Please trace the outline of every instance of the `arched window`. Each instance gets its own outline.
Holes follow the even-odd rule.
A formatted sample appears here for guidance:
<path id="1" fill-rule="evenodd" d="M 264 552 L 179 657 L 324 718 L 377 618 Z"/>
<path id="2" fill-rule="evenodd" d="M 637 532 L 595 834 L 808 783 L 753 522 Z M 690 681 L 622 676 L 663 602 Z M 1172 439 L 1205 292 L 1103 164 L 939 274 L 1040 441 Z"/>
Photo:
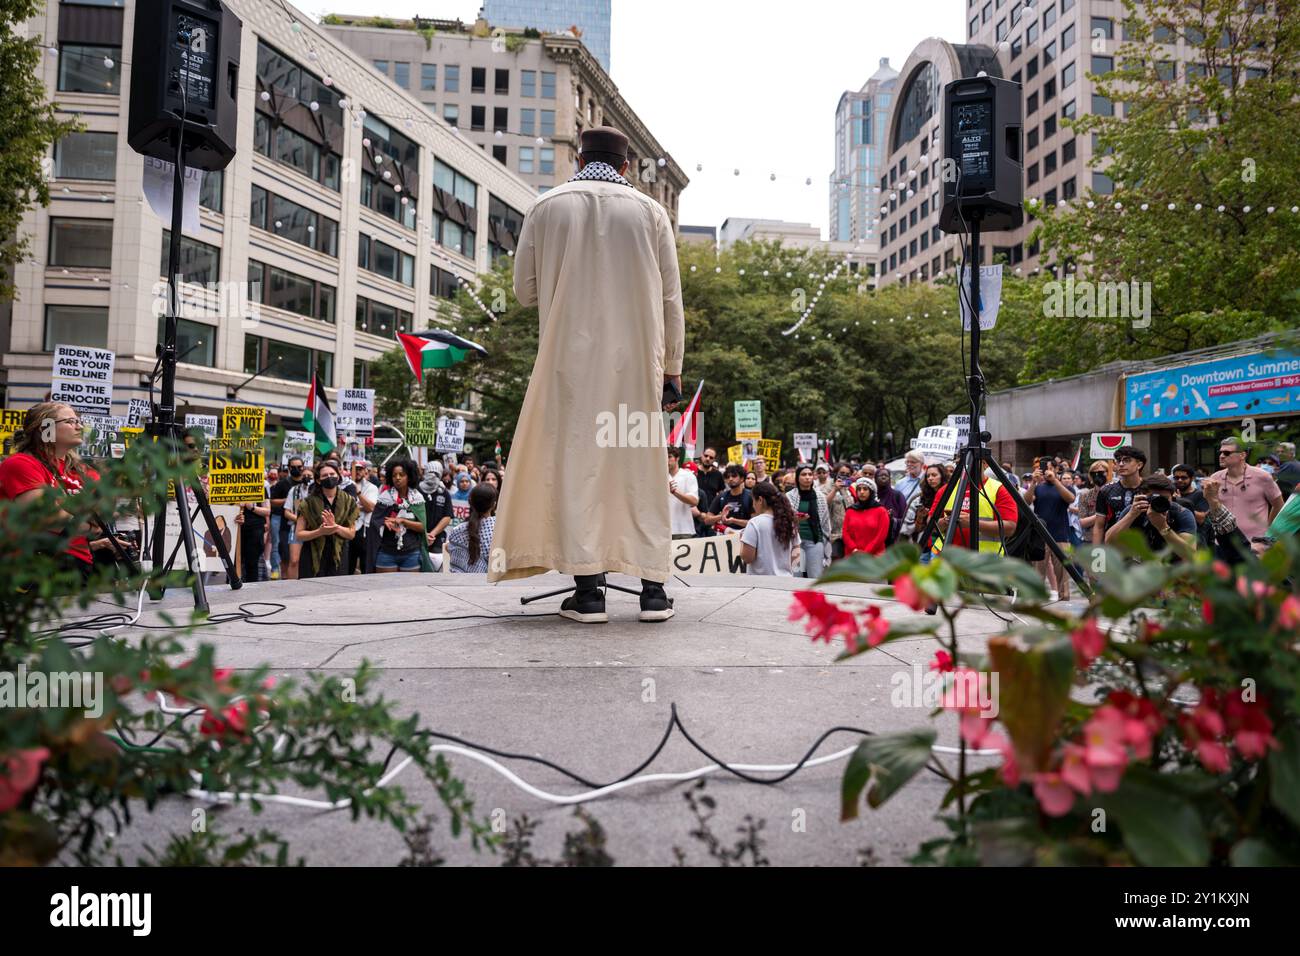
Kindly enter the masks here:
<path id="1" fill-rule="evenodd" d="M 939 100 L 939 72 L 933 63 L 928 62 L 918 67 L 904 92 L 899 120 L 891 151 L 896 151 L 917 136 L 923 124 L 933 116 Z"/>

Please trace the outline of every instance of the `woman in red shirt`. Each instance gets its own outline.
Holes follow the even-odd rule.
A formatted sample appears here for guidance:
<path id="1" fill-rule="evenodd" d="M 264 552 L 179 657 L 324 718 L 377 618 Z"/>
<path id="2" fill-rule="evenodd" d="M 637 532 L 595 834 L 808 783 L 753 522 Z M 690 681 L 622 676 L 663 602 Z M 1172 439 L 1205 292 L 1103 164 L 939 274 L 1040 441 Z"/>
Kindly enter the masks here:
<path id="1" fill-rule="evenodd" d="M 33 406 L 26 413 L 21 431 L 14 435 L 14 453 L 0 463 L 0 499 L 19 501 L 34 500 L 54 489 L 60 495 L 78 494 L 88 480 L 98 481 L 99 474 L 81 461 L 76 451 L 82 441 L 82 423 L 76 412 L 63 403 L 45 402 Z M 56 504 L 51 530 L 69 538 L 63 553 L 68 567 L 76 570 L 87 580 L 93 568 L 92 548 L 111 548 L 111 543 L 106 537 L 88 543 L 85 527 L 65 528 L 72 516 Z"/>
<path id="2" fill-rule="evenodd" d="M 876 496 L 876 485 L 873 479 L 863 476 L 854 483 L 855 502 L 846 510 L 843 527 L 844 552 L 846 557 L 856 552 L 864 552 L 875 555 L 884 553 L 890 525 L 891 513 L 879 503 Z"/>

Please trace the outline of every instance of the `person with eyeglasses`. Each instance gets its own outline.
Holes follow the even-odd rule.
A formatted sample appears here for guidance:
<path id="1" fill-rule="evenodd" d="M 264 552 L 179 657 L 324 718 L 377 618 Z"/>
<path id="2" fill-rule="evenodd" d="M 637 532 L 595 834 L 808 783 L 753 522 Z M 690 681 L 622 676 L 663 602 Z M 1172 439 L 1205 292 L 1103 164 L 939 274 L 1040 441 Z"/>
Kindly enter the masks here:
<path id="1" fill-rule="evenodd" d="M 1210 509 L 1210 505 L 1204 492 L 1196 480 L 1194 471 L 1190 465 L 1180 463 L 1171 468 L 1171 475 L 1176 491 L 1175 501 L 1191 512 L 1197 524 L 1198 546 L 1204 548 L 1212 548 L 1214 543 L 1214 529 L 1207 520 Z"/>
<path id="2" fill-rule="evenodd" d="M 1258 554 L 1267 549 L 1267 542 L 1258 539 L 1267 537 L 1268 528 L 1283 506 L 1283 496 L 1272 476 L 1262 469 L 1248 464 L 1246 452 L 1238 438 L 1227 438 L 1220 443 L 1219 456 L 1220 469 L 1210 476 L 1219 484 L 1219 499 L 1235 518 L 1238 529 L 1250 542 L 1253 551 Z"/>
<path id="3" fill-rule="evenodd" d="M 41 402 L 26 411 L 21 430 L 13 436 L 14 453 L 0 462 L 0 499 L 22 502 L 50 495 L 53 507 L 47 523 L 35 529 L 56 539 L 61 569 L 76 571 L 84 582 L 90 579 L 94 566 L 93 551 L 113 548 L 110 539 L 102 536 L 93 541 L 88 540 L 89 526 L 71 527 L 73 516 L 61 507 L 64 498 L 81 492 L 88 482 L 99 480 L 99 473 L 82 462 L 77 453 L 83 437 L 83 422 L 72 408 L 62 403 Z M 118 543 L 128 549 L 131 542 L 119 538 Z"/>
<path id="4" fill-rule="evenodd" d="M 1106 533 L 1131 507 L 1143 480 L 1142 472 L 1147 463 L 1147 455 L 1140 449 L 1131 445 L 1124 445 L 1115 449 L 1113 461 L 1116 480 L 1110 482 L 1099 490 L 1096 502 L 1096 520 L 1092 527 L 1092 542 L 1096 545 L 1104 545 Z"/>

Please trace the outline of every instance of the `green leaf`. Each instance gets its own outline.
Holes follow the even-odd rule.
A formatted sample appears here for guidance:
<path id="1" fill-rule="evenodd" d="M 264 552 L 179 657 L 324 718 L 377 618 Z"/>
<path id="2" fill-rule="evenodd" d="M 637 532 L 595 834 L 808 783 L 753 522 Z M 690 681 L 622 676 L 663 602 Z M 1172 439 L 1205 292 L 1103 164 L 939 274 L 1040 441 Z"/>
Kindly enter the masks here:
<path id="1" fill-rule="evenodd" d="M 818 584 L 849 582 L 856 583 L 877 583 L 891 580 L 914 566 L 919 558 L 919 552 L 915 545 L 907 543 L 890 548 L 879 556 L 860 552 L 836 562 L 817 579 Z"/>
<path id="2" fill-rule="evenodd" d="M 1257 838 L 1248 838 L 1240 841 L 1232 847 L 1229 857 L 1230 864 L 1235 867 L 1267 867 L 1292 866 L 1292 862 L 1277 852 L 1269 843 Z"/>
<path id="3" fill-rule="evenodd" d="M 1296 826 L 1300 828 L 1300 727 L 1291 724 L 1284 727 L 1277 736 L 1281 749 L 1269 753 L 1268 766 L 1270 780 L 1270 798 L 1274 806 Z"/>
<path id="4" fill-rule="evenodd" d="M 1031 566 L 1023 561 L 988 552 L 977 552 L 962 548 L 955 548 L 950 551 L 946 549 L 939 561 L 957 570 L 962 584 L 1004 593 L 1008 588 L 1015 588 L 1022 597 L 1037 600 L 1045 600 L 1048 596 L 1043 577 Z"/>
<path id="5" fill-rule="evenodd" d="M 842 780 L 841 791 L 842 798 L 841 821 L 857 819 L 859 798 L 865 787 L 868 806 L 874 809 L 878 808 L 907 783 L 928 762 L 937 733 L 932 727 L 892 734 L 874 735 L 863 740 L 850 758 Z"/>
<path id="6" fill-rule="evenodd" d="M 1209 862 L 1210 844 L 1201 819 L 1194 805 L 1188 800 L 1164 787 L 1155 774 L 1141 767 L 1131 767 L 1118 788 L 1113 794 L 1098 794 L 1093 798 L 1120 828 L 1123 842 L 1138 863 L 1145 866 L 1204 866 Z"/>

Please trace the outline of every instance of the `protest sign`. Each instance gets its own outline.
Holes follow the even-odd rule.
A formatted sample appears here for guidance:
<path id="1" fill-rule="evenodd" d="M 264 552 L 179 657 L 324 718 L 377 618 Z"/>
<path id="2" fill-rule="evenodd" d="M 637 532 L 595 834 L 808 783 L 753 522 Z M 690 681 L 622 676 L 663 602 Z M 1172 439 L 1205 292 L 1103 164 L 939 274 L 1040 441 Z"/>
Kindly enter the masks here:
<path id="1" fill-rule="evenodd" d="M 185 419 L 185 427 L 186 431 L 199 427 L 208 438 L 217 438 L 220 421 L 218 416 L 202 414 L 186 414 Z"/>
<path id="2" fill-rule="evenodd" d="M 314 464 L 315 443 L 313 432 L 294 430 L 285 430 L 284 435 L 281 464 L 288 464 L 290 458 L 297 457 L 302 459 L 305 466 L 309 467 Z"/>
<path id="3" fill-rule="evenodd" d="M 6 457 L 11 454 L 14 435 L 21 430 L 26 410 L 14 409 L 3 409 L 0 413 L 0 457 Z"/>
<path id="4" fill-rule="evenodd" d="M 53 358 L 51 400 L 66 404 L 82 415 L 106 416 L 111 415 L 115 353 L 108 350 L 78 346 L 56 345 Z"/>
<path id="5" fill-rule="evenodd" d="M 735 413 L 735 440 L 754 439 L 761 438 L 762 433 L 761 412 L 761 401 L 736 401 L 734 405 Z"/>
<path id="6" fill-rule="evenodd" d="M 440 453 L 447 452 L 463 452 L 465 437 L 465 420 L 457 418 L 442 417 L 437 419 L 437 433 L 435 450 Z"/>
<path id="7" fill-rule="evenodd" d="M 244 432 L 248 437 L 259 438 L 264 436 L 267 411 L 264 407 L 244 405 L 228 405 L 223 407 L 221 435 L 230 439 Z"/>
<path id="8" fill-rule="evenodd" d="M 209 447 L 208 491 L 210 502 L 217 503 L 262 502 L 265 497 L 265 453 L 258 439 L 238 439 L 223 437 L 210 440 Z"/>
<path id="9" fill-rule="evenodd" d="M 760 439 L 757 443 L 757 455 L 763 458 L 768 472 L 774 473 L 780 468 L 780 453 L 782 444 L 781 440 L 767 439 Z"/>
<path id="10" fill-rule="evenodd" d="M 670 560 L 675 573 L 710 575 L 745 573 L 745 566 L 741 556 L 741 544 L 739 532 L 711 537 L 675 540 L 671 544 Z"/>
<path id="11" fill-rule="evenodd" d="M 431 409 L 408 409 L 405 414 L 403 431 L 405 436 L 406 444 L 413 447 L 435 447 L 437 440 L 437 416 L 435 411 Z"/>
<path id="12" fill-rule="evenodd" d="M 934 455 L 944 457 L 952 457 L 956 452 L 958 445 L 958 429 L 950 426 L 932 426 L 922 429 L 913 447 L 924 455 Z"/>
<path id="13" fill-rule="evenodd" d="M 344 388 L 339 390 L 338 407 L 336 418 L 336 424 L 340 434 L 365 437 L 372 436 L 374 431 L 374 417 L 373 412 L 375 391 L 371 389 L 353 388 Z"/>

